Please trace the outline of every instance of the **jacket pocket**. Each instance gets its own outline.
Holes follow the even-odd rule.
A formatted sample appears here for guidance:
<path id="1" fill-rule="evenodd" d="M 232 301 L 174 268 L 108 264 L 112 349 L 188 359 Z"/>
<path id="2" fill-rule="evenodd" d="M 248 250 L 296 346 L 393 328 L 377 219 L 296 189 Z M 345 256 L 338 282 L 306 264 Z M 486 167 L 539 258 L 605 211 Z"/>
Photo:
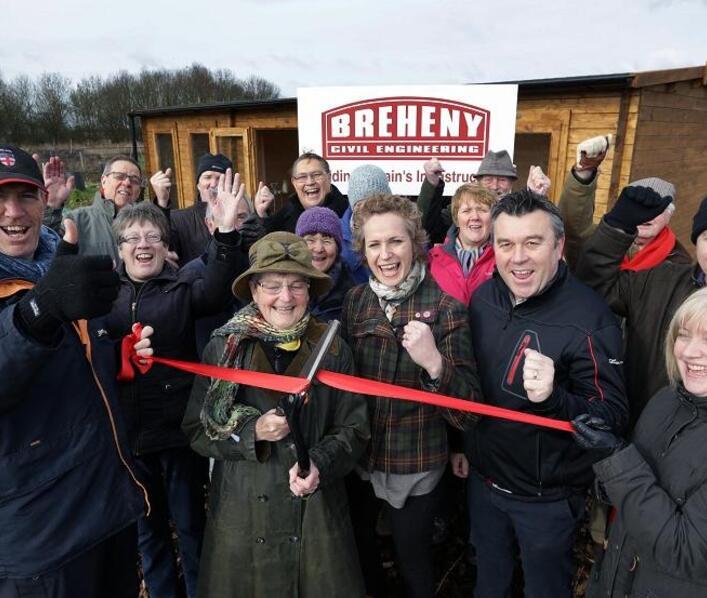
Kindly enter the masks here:
<path id="1" fill-rule="evenodd" d="M 194 379 L 193 375 L 170 378 L 162 381 L 160 385 L 163 423 L 166 429 L 170 430 L 177 429 L 181 429 L 181 425 L 184 415 L 189 396 Z"/>
<path id="2" fill-rule="evenodd" d="M 62 476 L 67 472 L 85 462 L 98 452 L 104 449 L 106 435 L 104 430 L 100 430 L 97 422 L 84 421 L 68 430 L 58 433 L 53 432 L 41 435 L 21 449 L 0 457 L 0 505 L 17 497 L 30 494 L 45 485 Z"/>

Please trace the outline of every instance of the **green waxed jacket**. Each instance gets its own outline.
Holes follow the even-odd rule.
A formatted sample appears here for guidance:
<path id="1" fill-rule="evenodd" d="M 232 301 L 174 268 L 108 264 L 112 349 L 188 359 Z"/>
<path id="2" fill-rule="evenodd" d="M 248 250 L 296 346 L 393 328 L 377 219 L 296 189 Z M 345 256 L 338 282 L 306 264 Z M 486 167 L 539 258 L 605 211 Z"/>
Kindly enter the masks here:
<path id="1" fill-rule="evenodd" d="M 241 429 L 240 440 L 212 441 L 206 436 L 199 418 L 209 379 L 197 376 L 182 426 L 196 452 L 215 459 L 209 502 L 209 510 L 200 567 L 198 595 L 205 598 L 230 598 L 234 596 L 265 597 L 280 596 L 305 598 L 327 596 L 359 598 L 365 594 L 349 514 L 343 478 L 353 467 L 370 438 L 366 403 L 359 395 L 338 391 L 315 382 L 308 403 L 302 411 L 302 428 L 313 461 L 320 471 L 320 488 L 305 500 L 293 496 L 289 489 L 288 472 L 296 460 L 289 438 L 276 442 L 255 441 L 255 415 Z M 322 364 L 322 369 L 352 374 L 353 367 L 351 351 L 338 337 Z M 300 350 L 284 374 L 297 376 L 325 326 L 311 319 Z M 280 397 L 278 393 L 241 386 L 237 396 L 241 402 L 255 407 L 263 413 L 276 407 Z M 244 360 L 249 370 L 270 373 L 274 372 L 261 346 L 256 341 L 248 341 Z M 204 361 L 215 365 L 222 354 L 226 339 L 217 336 L 205 348 Z"/>

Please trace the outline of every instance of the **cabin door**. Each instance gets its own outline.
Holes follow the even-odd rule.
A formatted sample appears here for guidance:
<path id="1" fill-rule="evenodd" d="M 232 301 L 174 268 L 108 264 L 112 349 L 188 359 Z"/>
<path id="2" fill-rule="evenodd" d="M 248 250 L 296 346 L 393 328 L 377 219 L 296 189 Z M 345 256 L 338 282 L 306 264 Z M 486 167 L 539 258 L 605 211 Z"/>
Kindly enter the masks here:
<path id="1" fill-rule="evenodd" d="M 246 186 L 246 193 L 252 198 L 257 189 L 254 181 L 255 177 L 252 169 L 251 148 L 248 128 L 240 128 L 231 127 L 227 128 L 214 128 L 209 131 L 209 138 L 210 152 L 214 154 L 220 153 L 228 157 L 234 163 L 234 171 L 241 173 L 241 180 Z"/>

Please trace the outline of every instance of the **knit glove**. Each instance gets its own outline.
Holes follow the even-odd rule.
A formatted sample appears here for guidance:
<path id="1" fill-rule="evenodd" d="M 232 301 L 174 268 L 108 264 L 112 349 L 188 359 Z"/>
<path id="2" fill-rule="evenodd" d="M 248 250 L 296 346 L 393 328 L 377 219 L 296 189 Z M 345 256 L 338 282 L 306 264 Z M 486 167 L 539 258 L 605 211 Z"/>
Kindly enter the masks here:
<path id="1" fill-rule="evenodd" d="M 628 234 L 633 235 L 637 234 L 637 225 L 650 221 L 662 213 L 672 201 L 672 197 L 664 197 L 649 187 L 637 186 L 627 186 L 622 190 L 616 203 L 610 212 L 606 213 L 605 220 L 608 225 L 622 230 Z"/>
<path id="2" fill-rule="evenodd" d="M 613 434 L 610 427 L 602 418 L 585 413 L 578 416 L 572 422 L 574 429 L 573 438 L 579 446 L 587 450 L 600 450 L 608 452 L 610 454 L 622 449 L 626 444 L 623 439 Z"/>
<path id="3" fill-rule="evenodd" d="M 78 247 L 63 241 L 59 245 L 56 255 L 47 272 L 37 283 L 33 289 L 26 293 L 18 303 L 17 308 L 18 317 L 24 329 L 32 336 L 40 340 L 51 340 L 62 323 L 82 319 L 88 319 L 107 314 L 118 294 L 120 283 L 118 274 L 113 270 L 113 260 L 108 256 L 77 256 Z"/>
<path id="4" fill-rule="evenodd" d="M 259 239 L 266 234 L 265 228 L 262 219 L 255 213 L 251 213 L 244 222 L 239 232 L 241 237 L 241 245 L 246 250 Z"/>

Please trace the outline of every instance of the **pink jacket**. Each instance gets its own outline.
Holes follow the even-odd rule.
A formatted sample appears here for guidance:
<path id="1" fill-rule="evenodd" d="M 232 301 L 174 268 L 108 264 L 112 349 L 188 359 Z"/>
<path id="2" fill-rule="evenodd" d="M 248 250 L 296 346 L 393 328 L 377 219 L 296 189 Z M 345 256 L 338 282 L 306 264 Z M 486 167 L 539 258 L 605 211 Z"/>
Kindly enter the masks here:
<path id="1" fill-rule="evenodd" d="M 476 262 L 466 278 L 464 277 L 462 267 L 455 250 L 456 228 L 453 235 L 451 229 L 443 245 L 436 245 L 428 252 L 428 260 L 430 272 L 437 283 L 443 291 L 468 306 L 475 290 L 484 282 L 492 277 L 495 266 L 493 247 L 490 243 Z"/>

